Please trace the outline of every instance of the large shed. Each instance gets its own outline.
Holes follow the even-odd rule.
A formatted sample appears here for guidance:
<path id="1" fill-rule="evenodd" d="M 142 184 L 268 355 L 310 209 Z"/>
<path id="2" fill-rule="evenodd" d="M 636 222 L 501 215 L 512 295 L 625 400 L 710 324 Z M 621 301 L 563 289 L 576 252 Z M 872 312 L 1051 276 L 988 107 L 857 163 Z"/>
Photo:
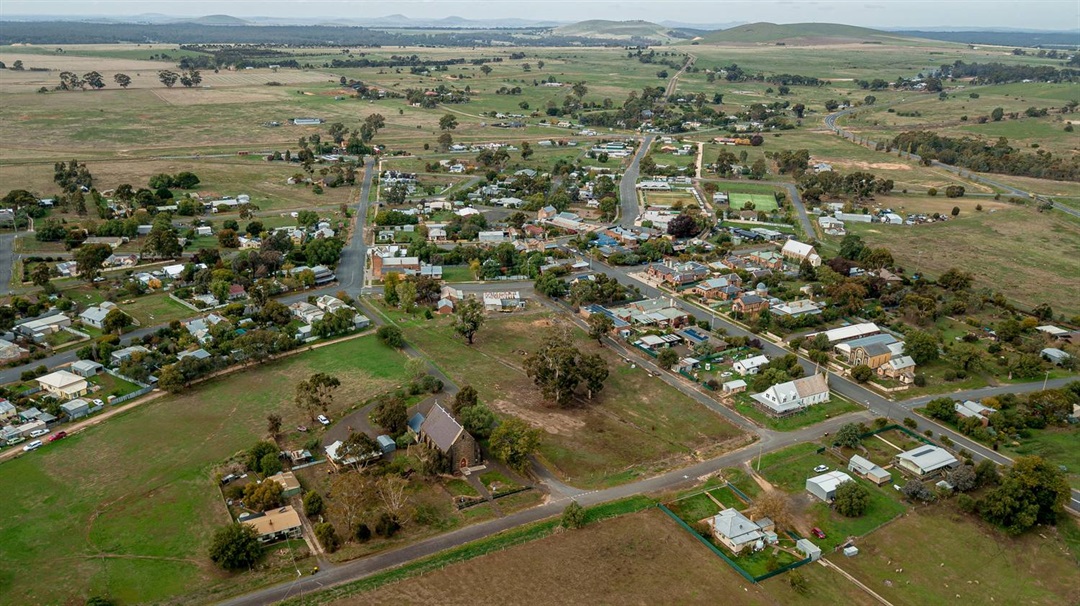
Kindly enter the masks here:
<path id="1" fill-rule="evenodd" d="M 838 486 L 843 482 L 852 481 L 852 478 L 847 474 L 841 471 L 835 470 L 806 480 L 806 490 L 816 497 L 826 502 L 831 502 L 835 497 L 835 492 Z"/>

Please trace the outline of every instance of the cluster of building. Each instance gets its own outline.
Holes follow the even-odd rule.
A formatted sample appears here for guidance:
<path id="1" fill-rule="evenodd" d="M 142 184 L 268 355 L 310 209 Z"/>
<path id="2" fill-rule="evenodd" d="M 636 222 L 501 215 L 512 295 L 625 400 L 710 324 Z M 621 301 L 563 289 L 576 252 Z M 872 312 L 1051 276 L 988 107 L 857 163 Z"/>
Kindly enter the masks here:
<path id="1" fill-rule="evenodd" d="M 875 323 L 859 323 L 807 335 L 807 340 L 814 339 L 820 334 L 825 336 L 836 359 L 850 366 L 865 365 L 875 371 L 879 377 L 895 380 L 904 385 L 912 384 L 914 380 L 916 365 L 913 359 L 904 353 L 904 342 L 892 334 L 885 332 Z"/>

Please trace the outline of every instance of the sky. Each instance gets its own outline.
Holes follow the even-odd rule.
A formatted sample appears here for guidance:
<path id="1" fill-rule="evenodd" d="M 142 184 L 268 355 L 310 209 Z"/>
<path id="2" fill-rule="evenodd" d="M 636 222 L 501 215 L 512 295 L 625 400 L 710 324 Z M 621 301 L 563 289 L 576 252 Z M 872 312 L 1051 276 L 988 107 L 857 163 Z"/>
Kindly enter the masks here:
<path id="1" fill-rule="evenodd" d="M 873 27 L 1001 27 L 1058 30 L 1080 29 L 1080 1 L 1076 0 L 740 0 L 305 0 L 186 0 L 182 2 L 151 0 L 0 0 L 0 17 L 17 15 L 122 16 L 152 13 L 189 17 L 217 14 L 226 14 L 237 17 L 377 17 L 395 14 L 425 18 L 456 16 L 471 19 L 510 18 L 563 21 L 577 21 L 589 19 L 672 21 L 695 23 L 713 23 L 769 21 L 778 23 L 827 22 Z"/>

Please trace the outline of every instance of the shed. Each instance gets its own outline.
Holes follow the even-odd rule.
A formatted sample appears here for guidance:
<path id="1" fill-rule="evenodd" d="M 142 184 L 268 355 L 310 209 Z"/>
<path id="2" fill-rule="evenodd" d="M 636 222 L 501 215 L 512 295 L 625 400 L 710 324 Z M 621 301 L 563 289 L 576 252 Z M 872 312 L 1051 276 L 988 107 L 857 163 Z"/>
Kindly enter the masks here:
<path id="1" fill-rule="evenodd" d="M 299 481 L 291 471 L 279 472 L 269 478 L 281 485 L 283 489 L 282 496 L 286 498 L 300 494 L 302 489 Z"/>
<path id="2" fill-rule="evenodd" d="M 81 418 L 87 415 L 89 411 L 89 406 L 88 402 L 80 398 L 69 401 L 59 406 L 69 420 L 73 420 Z"/>
<path id="3" fill-rule="evenodd" d="M 848 557 L 852 557 L 858 554 L 859 552 L 858 548 L 854 546 L 849 545 L 843 549 L 844 555 Z"/>
<path id="4" fill-rule="evenodd" d="M 734 380 L 723 383 L 722 388 L 723 393 L 728 394 L 732 394 L 742 392 L 747 389 L 747 385 L 746 381 L 739 379 Z"/>
<path id="5" fill-rule="evenodd" d="M 843 482 L 852 481 L 851 477 L 845 473 L 840 471 L 833 471 L 807 479 L 806 482 L 806 490 L 816 497 L 826 502 L 834 500 L 836 488 Z"/>
<path id="6" fill-rule="evenodd" d="M 81 377 L 88 377 L 96 375 L 105 367 L 101 364 L 91 360 L 79 360 L 71 365 L 71 371 L 75 374 Z"/>
<path id="7" fill-rule="evenodd" d="M 891 474 L 883 468 L 863 457 L 859 455 L 853 455 L 848 464 L 848 470 L 853 472 L 871 481 L 880 486 L 891 481 Z"/>
<path id="8" fill-rule="evenodd" d="M 897 455 L 897 460 L 900 467 L 921 477 L 945 469 L 954 467 L 960 462 L 952 454 L 940 447 L 932 445 L 925 445 Z"/>
<path id="9" fill-rule="evenodd" d="M 820 548 L 807 539 L 803 538 L 798 540 L 796 543 L 796 549 L 802 553 L 813 561 L 820 559 L 822 552 Z"/>
<path id="10" fill-rule="evenodd" d="M 383 454 L 390 454 L 396 450 L 396 443 L 389 435 L 378 435 L 376 440 Z"/>

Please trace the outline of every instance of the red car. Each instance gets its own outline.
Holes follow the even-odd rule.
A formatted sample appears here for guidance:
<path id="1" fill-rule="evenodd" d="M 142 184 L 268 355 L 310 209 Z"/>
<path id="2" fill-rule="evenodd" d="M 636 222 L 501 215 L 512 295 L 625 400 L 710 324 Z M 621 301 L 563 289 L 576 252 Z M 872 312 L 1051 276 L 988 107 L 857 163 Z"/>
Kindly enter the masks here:
<path id="1" fill-rule="evenodd" d="M 53 442 L 67 437 L 67 433 L 65 431 L 61 431 L 54 434 L 48 438 L 48 442 Z"/>
<path id="2" fill-rule="evenodd" d="M 826 538 L 826 534 L 818 527 L 813 527 L 810 532 L 817 538 L 822 539 Z"/>

